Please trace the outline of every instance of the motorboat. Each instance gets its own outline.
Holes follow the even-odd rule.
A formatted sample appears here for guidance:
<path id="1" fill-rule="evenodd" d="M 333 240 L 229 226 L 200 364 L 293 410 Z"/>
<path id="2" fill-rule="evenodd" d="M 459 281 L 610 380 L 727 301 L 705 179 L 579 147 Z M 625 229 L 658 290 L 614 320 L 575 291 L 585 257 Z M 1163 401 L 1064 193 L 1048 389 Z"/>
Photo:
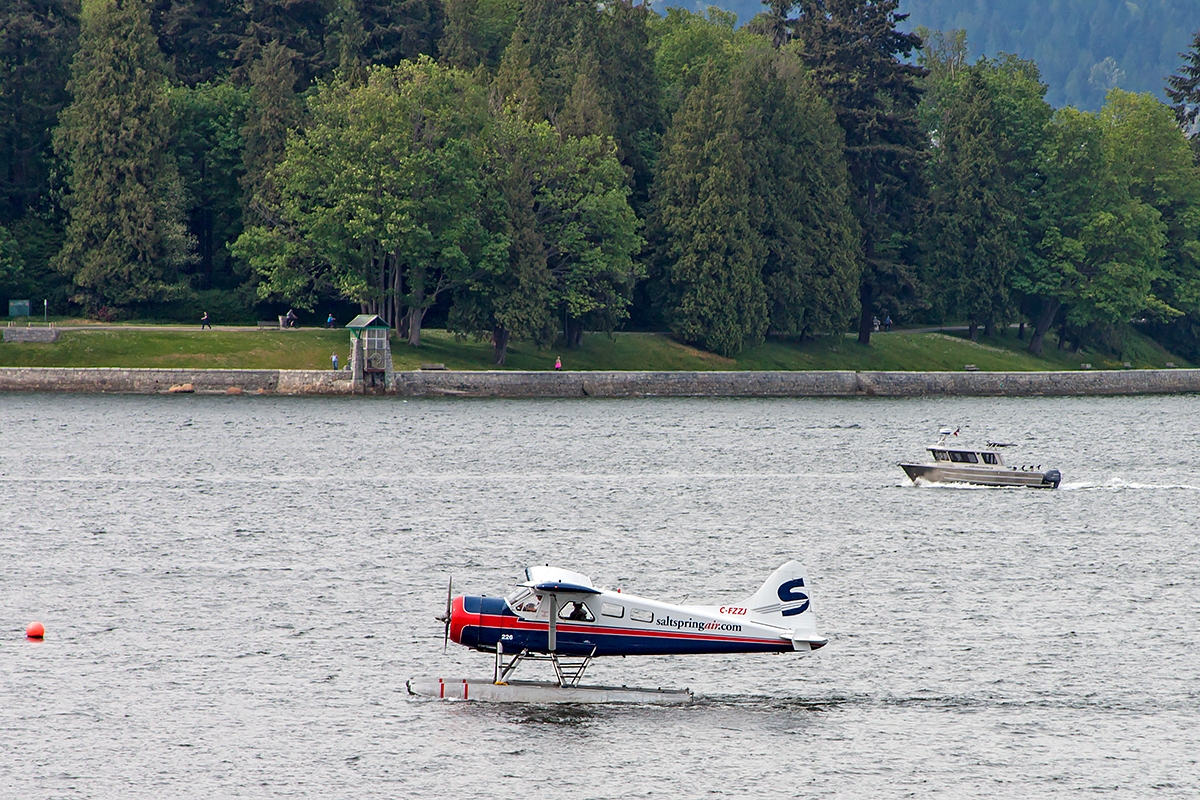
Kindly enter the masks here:
<path id="1" fill-rule="evenodd" d="M 984 486 L 1009 487 L 1057 488 L 1062 480 L 1059 469 L 1042 470 L 1042 466 L 1030 463 L 1014 466 L 1005 464 L 1004 451 L 1015 444 L 989 441 L 983 448 L 966 447 L 957 438 L 961 429 L 942 428 L 937 443 L 928 447 L 934 463 L 917 464 L 900 462 L 900 466 L 915 484 L 918 480 L 937 483 L 961 483 Z"/>

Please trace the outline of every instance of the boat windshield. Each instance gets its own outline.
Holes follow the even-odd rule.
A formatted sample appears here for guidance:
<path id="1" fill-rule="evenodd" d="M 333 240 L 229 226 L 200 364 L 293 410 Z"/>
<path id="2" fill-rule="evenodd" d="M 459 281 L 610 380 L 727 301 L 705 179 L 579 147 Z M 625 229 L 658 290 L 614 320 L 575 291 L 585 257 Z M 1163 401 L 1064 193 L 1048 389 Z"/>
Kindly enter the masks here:
<path id="1" fill-rule="evenodd" d="M 949 454 L 951 462 L 964 463 L 978 463 L 979 460 L 976 453 L 967 451 L 950 451 Z"/>
<path id="2" fill-rule="evenodd" d="M 931 450 L 935 460 L 942 461 L 950 460 L 946 451 L 940 450 Z"/>

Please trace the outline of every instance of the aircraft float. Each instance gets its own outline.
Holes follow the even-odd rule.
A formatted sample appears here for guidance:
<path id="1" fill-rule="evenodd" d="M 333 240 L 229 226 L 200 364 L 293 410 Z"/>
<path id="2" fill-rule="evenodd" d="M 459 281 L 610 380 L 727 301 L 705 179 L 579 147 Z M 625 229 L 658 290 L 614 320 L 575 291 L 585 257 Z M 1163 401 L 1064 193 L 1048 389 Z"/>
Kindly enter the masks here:
<path id="1" fill-rule="evenodd" d="M 563 702 L 624 702 L 670 704 L 691 702 L 690 690 L 658 689 L 581 685 L 581 679 L 593 659 L 606 656 L 810 652 L 824 646 L 828 640 L 819 634 L 811 607 L 807 572 L 799 562 L 791 561 L 779 567 L 753 596 L 735 603 L 715 605 L 676 605 L 595 587 L 587 575 L 546 565 L 526 568 L 524 581 L 504 597 L 453 595 L 453 581 L 448 588 L 445 612 L 436 618 L 444 624 L 444 649 L 451 642 L 494 655 L 493 680 L 445 679 L 414 679 L 407 682 L 408 693 L 444 699 L 542 703 Z M 554 682 L 509 680 L 519 665 L 527 661 L 550 662 L 554 673 Z"/>

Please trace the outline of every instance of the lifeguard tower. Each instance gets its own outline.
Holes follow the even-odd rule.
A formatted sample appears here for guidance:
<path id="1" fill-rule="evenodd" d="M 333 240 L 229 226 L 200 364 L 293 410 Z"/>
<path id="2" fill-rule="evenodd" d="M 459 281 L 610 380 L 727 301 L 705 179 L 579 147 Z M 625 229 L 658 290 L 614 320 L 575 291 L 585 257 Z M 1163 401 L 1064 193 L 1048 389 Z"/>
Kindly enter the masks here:
<path id="1" fill-rule="evenodd" d="M 377 315 L 364 314 L 356 317 L 345 326 L 351 333 L 351 350 L 350 367 L 352 374 L 352 391 L 357 394 L 374 393 L 385 393 L 395 387 L 393 360 L 390 347 L 389 326 Z"/>

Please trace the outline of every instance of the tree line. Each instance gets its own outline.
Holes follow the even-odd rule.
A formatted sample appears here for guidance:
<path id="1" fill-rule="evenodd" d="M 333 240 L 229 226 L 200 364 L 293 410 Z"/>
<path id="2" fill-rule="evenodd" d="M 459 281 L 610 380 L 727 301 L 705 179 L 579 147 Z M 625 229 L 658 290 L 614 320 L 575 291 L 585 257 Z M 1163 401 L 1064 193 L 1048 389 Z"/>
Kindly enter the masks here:
<path id="1" fill-rule="evenodd" d="M 252 317 L 275 302 L 313 311 L 341 302 L 382 316 L 416 347 L 430 315 L 458 335 L 490 340 L 501 364 L 510 339 L 579 346 L 584 330 L 669 329 L 683 340 L 728 356 L 777 334 L 801 338 L 853 330 L 868 345 L 878 316 L 905 322 L 967 321 L 973 337 L 1021 322 L 1035 354 L 1053 328 L 1061 345 L 1118 348 L 1131 320 L 1186 355 L 1200 355 L 1200 178 L 1195 113 L 1200 104 L 1200 33 L 1166 88 L 1172 104 L 1113 89 L 1098 114 L 1050 106 L 1036 63 L 1010 56 L 970 61 L 963 32 L 901 31 L 898 0 L 772 0 L 745 26 L 715 7 L 703 13 L 593 0 L 16 0 L 1 12 L 0 297 L 50 297 L 55 306 L 103 318 L 196 315 L 202 306 L 224 319 Z"/>

